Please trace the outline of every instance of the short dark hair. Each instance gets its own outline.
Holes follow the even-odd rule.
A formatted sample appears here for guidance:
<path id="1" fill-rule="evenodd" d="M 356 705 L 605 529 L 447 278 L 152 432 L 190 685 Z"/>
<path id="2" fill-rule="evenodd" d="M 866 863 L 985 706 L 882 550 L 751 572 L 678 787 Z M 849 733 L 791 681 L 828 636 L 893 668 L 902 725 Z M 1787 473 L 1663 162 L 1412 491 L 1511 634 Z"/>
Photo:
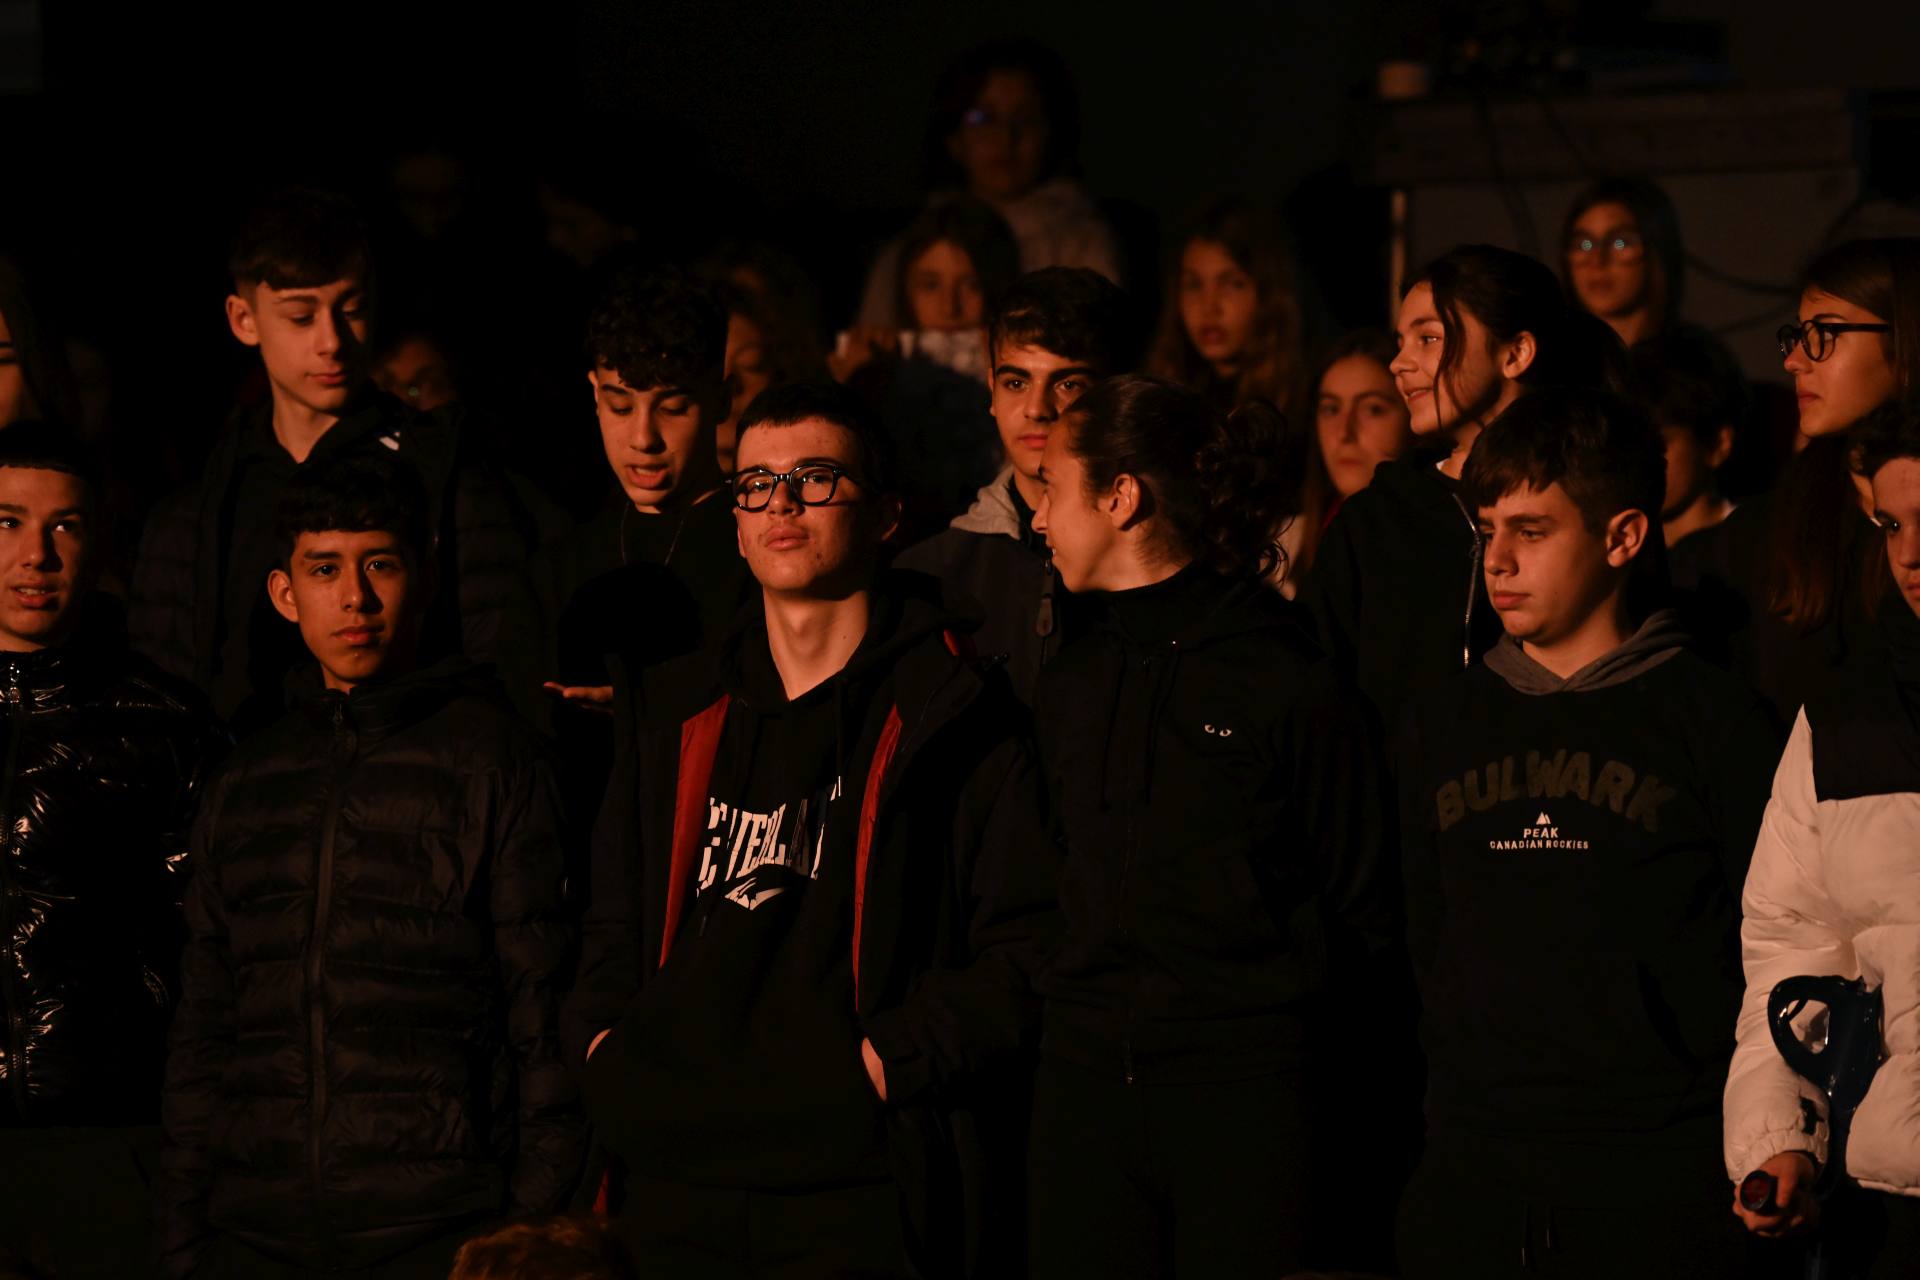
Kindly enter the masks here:
<path id="1" fill-rule="evenodd" d="M 860 397 L 839 383 L 829 382 L 800 382 L 771 387 L 759 394 L 743 412 L 737 426 L 736 451 L 751 430 L 762 427 L 791 425 L 817 418 L 846 430 L 855 440 L 860 453 L 861 480 L 876 494 L 895 494 L 895 475 L 892 440 Z"/>
<path id="2" fill-rule="evenodd" d="M 1901 459 L 1920 460 L 1920 405 L 1896 398 L 1868 413 L 1850 430 L 1853 440 L 1850 459 L 1853 469 L 1868 480 L 1887 463 Z"/>
<path id="3" fill-rule="evenodd" d="M 1485 509 L 1522 487 L 1541 491 L 1558 482 L 1577 506 L 1588 529 L 1598 534 L 1620 511 L 1640 510 L 1657 520 L 1665 488 L 1665 457 L 1661 438 L 1643 411 L 1624 399 L 1590 389 L 1546 388 L 1521 397 L 1479 434 L 1462 473 L 1461 494 L 1471 512 Z"/>
<path id="4" fill-rule="evenodd" d="M 343 279 L 369 276 L 372 262 L 368 224 L 355 203 L 340 193 L 302 187 L 286 187 L 272 191 L 251 206 L 241 220 L 229 249 L 228 268 L 236 289 L 262 283 L 273 289 L 319 286 Z"/>
<path id="5" fill-rule="evenodd" d="M 1126 294 L 1105 276 L 1090 268 L 1056 266 L 1022 274 L 1004 291 L 988 317 L 989 349 L 995 359 L 1003 344 L 1034 346 L 1093 369 L 1100 377 L 1110 376 L 1132 367 L 1137 345 L 1133 310 Z"/>
<path id="6" fill-rule="evenodd" d="M 424 564 L 433 549 L 425 485 L 413 468 L 399 461 L 368 454 L 352 454 L 301 465 L 287 486 L 277 508 L 276 533 L 284 561 L 290 562 L 300 534 L 333 531 L 390 533 Z"/>
<path id="7" fill-rule="evenodd" d="M 1684 427 L 1709 444 L 1723 427 L 1742 428 L 1752 400 L 1746 376 L 1727 347 L 1706 331 L 1689 326 L 1677 326 L 1635 345 L 1630 351 L 1641 396 L 1656 427 Z"/>
<path id="8" fill-rule="evenodd" d="M 86 484 L 88 505 L 98 502 L 100 475 L 97 463 L 91 452 L 74 431 L 63 425 L 43 420 L 23 419 L 0 428 L 0 466 L 53 471 L 75 476 Z"/>
<path id="9" fill-rule="evenodd" d="M 709 411 L 717 407 L 724 392 L 728 315 L 713 286 L 681 268 L 631 266 L 614 269 L 592 308 L 587 323 L 586 356 L 591 366 L 612 368 L 624 384 L 637 390 L 663 386 L 683 387 L 699 396 Z"/>

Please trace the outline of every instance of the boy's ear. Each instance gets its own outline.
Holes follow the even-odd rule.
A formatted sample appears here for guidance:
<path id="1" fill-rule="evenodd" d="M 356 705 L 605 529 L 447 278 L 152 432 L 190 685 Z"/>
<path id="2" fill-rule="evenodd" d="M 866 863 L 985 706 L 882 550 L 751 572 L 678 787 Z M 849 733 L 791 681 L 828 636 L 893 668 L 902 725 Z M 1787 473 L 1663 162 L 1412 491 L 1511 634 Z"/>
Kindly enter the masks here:
<path id="1" fill-rule="evenodd" d="M 881 524 L 879 541 L 883 543 L 890 542 L 899 530 L 903 503 L 896 495 L 881 495 L 876 505 Z"/>
<path id="2" fill-rule="evenodd" d="M 252 299 L 237 289 L 226 298 L 225 307 L 230 330 L 235 338 L 245 346 L 258 347 L 260 341 Z M 255 291 L 248 290 L 249 295 Z"/>
<path id="3" fill-rule="evenodd" d="M 1729 458 L 1735 445 L 1735 431 L 1733 425 L 1722 425 L 1713 436 L 1713 444 L 1705 460 L 1709 469 L 1717 471 Z"/>
<path id="4" fill-rule="evenodd" d="M 1608 564 L 1615 568 L 1624 568 L 1640 554 L 1646 542 L 1651 526 L 1646 513 L 1635 508 L 1617 513 L 1609 522 L 1604 537 Z"/>
<path id="5" fill-rule="evenodd" d="M 291 587 L 291 576 L 285 568 L 275 568 L 269 572 L 267 583 L 269 598 L 275 609 L 284 619 L 297 625 L 299 621 L 299 609 Z"/>

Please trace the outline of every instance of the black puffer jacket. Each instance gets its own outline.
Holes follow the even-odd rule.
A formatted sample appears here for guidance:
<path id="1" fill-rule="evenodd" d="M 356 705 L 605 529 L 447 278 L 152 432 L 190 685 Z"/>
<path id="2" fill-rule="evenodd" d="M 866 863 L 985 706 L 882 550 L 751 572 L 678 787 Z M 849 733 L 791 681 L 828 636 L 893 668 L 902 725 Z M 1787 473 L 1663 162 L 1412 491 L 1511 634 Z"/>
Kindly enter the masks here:
<path id="1" fill-rule="evenodd" d="M 422 644 L 434 656 L 453 653 L 495 665 L 518 709 L 539 723 L 546 713 L 538 683 L 549 676 L 544 659 L 546 619 L 532 582 L 531 559 L 548 538 L 553 516 L 529 491 L 464 440 L 457 406 L 422 415 L 385 393 L 371 393 L 316 444 L 309 462 L 367 451 L 401 458 L 416 468 L 427 490 L 441 584 Z M 168 673 L 210 693 L 231 646 L 226 595 L 230 591 L 264 592 L 263 582 L 225 582 L 231 547 L 235 480 L 248 433 L 272 432 L 270 410 L 263 410 L 223 437 L 209 457 L 200 481 L 164 499 L 147 519 L 131 584 L 127 626 L 134 647 Z M 231 723 L 240 707 L 216 702 L 215 711 Z"/>
<path id="2" fill-rule="evenodd" d="M 0 655 L 0 708 L 6 720 L 0 798 L 0 989 L 6 1015 L 0 1125 L 148 1124 L 157 1118 L 166 1024 L 178 994 L 178 960 L 183 934 L 179 908 L 193 805 L 220 738 L 209 716 L 164 687 L 157 674 L 113 648 L 76 647 Z"/>
<path id="3" fill-rule="evenodd" d="M 585 1135 L 557 1046 L 557 985 L 571 942 L 560 908 L 562 870 L 556 780 L 531 735 L 475 667 L 449 664 L 347 696 L 311 689 L 285 719 L 248 742 L 214 781 L 195 827 L 183 1000 L 174 1024 L 166 1077 L 160 1228 L 166 1274 L 189 1275 L 212 1233 L 228 1233 L 260 1251 L 318 1269 L 365 1267 L 469 1221 L 560 1208 L 579 1172 Z"/>

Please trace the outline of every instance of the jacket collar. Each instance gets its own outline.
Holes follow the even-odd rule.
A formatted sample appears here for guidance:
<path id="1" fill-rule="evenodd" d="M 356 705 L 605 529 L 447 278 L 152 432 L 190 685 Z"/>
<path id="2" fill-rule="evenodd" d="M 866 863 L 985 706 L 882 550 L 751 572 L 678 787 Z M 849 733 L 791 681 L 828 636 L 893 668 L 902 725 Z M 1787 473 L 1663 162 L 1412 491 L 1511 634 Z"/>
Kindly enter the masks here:
<path id="1" fill-rule="evenodd" d="M 297 713 L 312 726 L 329 732 L 343 728 L 363 737 L 381 737 L 419 722 L 459 695 L 484 691 L 489 683 L 490 669 L 460 658 L 452 658 L 392 680 L 359 686 L 347 695 L 323 686 L 317 666 L 307 665 L 288 678 L 288 689 Z"/>

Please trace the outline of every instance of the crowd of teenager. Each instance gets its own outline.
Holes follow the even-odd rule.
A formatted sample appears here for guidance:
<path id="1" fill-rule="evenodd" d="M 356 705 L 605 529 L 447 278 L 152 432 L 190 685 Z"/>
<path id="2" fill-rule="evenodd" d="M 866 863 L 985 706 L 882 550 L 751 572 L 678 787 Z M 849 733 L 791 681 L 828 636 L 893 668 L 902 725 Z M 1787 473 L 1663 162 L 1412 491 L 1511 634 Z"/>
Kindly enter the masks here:
<path id="1" fill-rule="evenodd" d="M 225 317 L 267 382 L 187 485 L 148 512 L 121 584 L 105 532 L 116 510 L 66 365 L 14 269 L 0 265 L 0 941 L 0 1274 L 121 1277 L 678 1277 L 1799 1276 L 1811 1251 L 1835 1278 L 1915 1275 L 1920 1245 L 1920 880 L 1906 862 L 1920 817 L 1920 240 L 1854 240 L 1818 248 L 1777 337 L 1795 419 L 1775 455 L 1757 390 L 1720 339 L 1681 320 L 1686 259 L 1672 203 L 1645 179 L 1601 181 L 1570 209 L 1558 263 L 1465 243 L 1419 268 L 1380 330 L 1318 334 L 1279 223 L 1249 200 L 1210 200 L 1170 239 L 1159 320 L 1140 315 L 1123 239 L 1065 166 L 1073 104 L 1045 51 L 994 45 L 943 87 L 937 115 L 952 180 L 877 257 L 849 326 L 829 342 L 804 279 L 773 251 L 613 253 L 580 330 L 575 414 L 528 430 L 600 439 L 599 504 L 577 513 L 472 423 L 431 335 L 380 329 L 387 280 L 356 202 L 316 188 L 275 189 L 235 219 Z M 1782 980 L 1831 974 L 1879 990 L 1877 1070 L 1850 1126 L 1778 1048 L 1768 999 Z M 1779 473 L 1730 497 L 1721 475 Z"/>

